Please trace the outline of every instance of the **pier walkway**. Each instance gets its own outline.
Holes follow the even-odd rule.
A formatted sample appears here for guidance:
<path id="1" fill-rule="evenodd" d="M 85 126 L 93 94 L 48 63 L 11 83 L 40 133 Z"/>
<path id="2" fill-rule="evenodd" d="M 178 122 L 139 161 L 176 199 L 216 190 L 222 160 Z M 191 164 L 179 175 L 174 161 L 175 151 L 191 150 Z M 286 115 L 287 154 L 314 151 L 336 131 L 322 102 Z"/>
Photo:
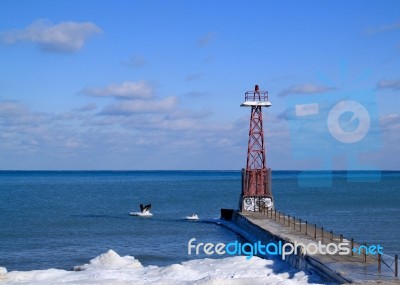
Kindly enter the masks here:
<path id="1" fill-rule="evenodd" d="M 400 280 L 396 275 L 397 261 L 392 257 L 386 255 L 370 254 L 366 254 L 363 245 L 350 240 L 345 239 L 342 235 L 338 236 L 314 225 L 272 210 L 261 212 L 235 212 L 232 218 L 232 223 L 253 236 L 255 240 L 260 241 L 264 244 L 272 241 L 275 242 L 282 241 L 283 244 L 288 243 L 301 243 L 307 245 L 320 243 L 326 245 L 332 243 L 337 245 L 340 243 L 348 243 L 350 249 L 362 247 L 357 253 L 350 250 L 348 255 L 340 255 L 337 253 L 333 255 L 316 253 L 311 255 L 302 253 L 295 255 L 289 256 L 288 262 L 300 269 L 311 268 L 315 269 L 326 278 L 339 283 L 400 284 Z M 331 245 L 330 248 L 334 248 L 337 246 Z M 230 222 L 225 226 L 229 226 Z"/>

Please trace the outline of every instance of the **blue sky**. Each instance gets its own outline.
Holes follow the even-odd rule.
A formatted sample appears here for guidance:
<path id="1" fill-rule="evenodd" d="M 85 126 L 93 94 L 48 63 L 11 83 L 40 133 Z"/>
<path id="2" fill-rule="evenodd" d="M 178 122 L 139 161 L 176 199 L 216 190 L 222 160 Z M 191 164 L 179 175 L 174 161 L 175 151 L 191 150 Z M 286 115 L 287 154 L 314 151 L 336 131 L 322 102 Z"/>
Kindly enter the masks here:
<path id="1" fill-rule="evenodd" d="M 267 164 L 274 169 L 399 169 L 400 148 L 399 144 L 400 118 L 398 109 L 400 84 L 400 3 L 396 1 L 280 1 L 44 1 L 1 1 L 0 9 L 0 169 L 240 169 L 245 167 L 250 109 L 239 107 L 247 90 L 252 90 L 255 84 L 269 91 L 272 107 L 264 110 Z M 366 137 L 355 143 L 345 143 L 332 139 L 327 118 L 334 104 L 349 99 L 363 101 L 371 121 Z M 320 115 L 298 128 L 299 118 L 288 115 L 300 103 L 319 104 Z M 362 118 L 354 126 L 346 131 L 352 132 L 362 123 Z M 340 124 L 354 122 L 344 115 Z M 341 150 L 334 153 L 323 146 Z"/>

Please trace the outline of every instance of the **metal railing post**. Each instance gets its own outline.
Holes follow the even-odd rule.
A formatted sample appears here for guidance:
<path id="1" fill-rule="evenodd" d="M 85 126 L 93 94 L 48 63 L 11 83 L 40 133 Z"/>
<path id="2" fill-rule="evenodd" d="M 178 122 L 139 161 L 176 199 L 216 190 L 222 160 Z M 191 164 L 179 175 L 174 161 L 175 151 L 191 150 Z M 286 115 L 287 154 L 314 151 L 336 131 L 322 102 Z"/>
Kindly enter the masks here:
<path id="1" fill-rule="evenodd" d="M 307 235 L 308 222 L 306 219 L 305 224 L 305 235 Z"/>
<path id="2" fill-rule="evenodd" d="M 299 219 L 299 223 L 300 231 L 301 233 L 302 227 L 302 221 L 303 220 Z"/>
<path id="3" fill-rule="evenodd" d="M 288 227 L 290 227 L 290 215 L 288 215 Z"/>
<path id="4" fill-rule="evenodd" d="M 395 258 L 395 277 L 398 277 L 398 256 L 396 253 Z"/>
<path id="5" fill-rule="evenodd" d="M 317 226 L 318 225 L 314 224 L 314 239 L 316 239 Z"/>
<path id="6" fill-rule="evenodd" d="M 354 249 L 354 241 L 352 237 L 351 240 L 351 255 L 354 256 L 353 247 Z"/>
<path id="7" fill-rule="evenodd" d="M 364 245 L 363 250 L 363 263 L 366 263 L 367 256 L 366 247 L 366 243 L 362 244 Z"/>
<path id="8" fill-rule="evenodd" d="M 381 273 L 381 260 L 382 262 L 381 258 L 382 258 L 380 253 L 378 253 L 378 272 Z"/>

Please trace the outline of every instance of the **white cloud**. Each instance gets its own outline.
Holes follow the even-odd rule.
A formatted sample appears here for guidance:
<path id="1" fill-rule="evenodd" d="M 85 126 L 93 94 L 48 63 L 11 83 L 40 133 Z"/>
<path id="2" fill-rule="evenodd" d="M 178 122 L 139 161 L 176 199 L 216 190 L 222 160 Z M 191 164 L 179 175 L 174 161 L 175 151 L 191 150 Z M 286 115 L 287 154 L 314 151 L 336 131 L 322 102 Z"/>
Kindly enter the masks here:
<path id="1" fill-rule="evenodd" d="M 0 101 L 0 127 L 3 126 L 3 128 L 12 128 L 15 126 L 37 126 L 35 125 L 46 123 L 48 117 L 43 113 L 35 113 L 30 111 L 28 107 L 21 103 L 16 101 Z"/>
<path id="2" fill-rule="evenodd" d="M 306 83 L 308 84 L 297 85 L 293 85 L 279 93 L 279 96 L 286 96 L 292 94 L 310 94 L 323 93 L 328 92 L 334 90 L 334 88 L 329 87 L 320 85 L 312 84 Z"/>
<path id="3" fill-rule="evenodd" d="M 380 119 L 380 125 L 382 132 L 386 132 L 392 135 L 398 139 L 399 135 L 398 136 L 400 129 L 400 115 L 398 114 L 387 114 L 389 115 L 382 116 Z"/>
<path id="4" fill-rule="evenodd" d="M 195 118 L 199 119 L 201 118 L 205 118 L 209 116 L 213 113 L 211 110 L 200 110 L 198 111 L 190 110 L 186 109 L 188 110 L 177 110 L 166 115 L 167 118 Z"/>
<path id="5" fill-rule="evenodd" d="M 178 119 L 168 120 L 161 120 L 158 125 L 158 127 L 163 129 L 164 130 L 192 130 L 196 129 L 197 125 L 197 120 L 196 120 L 189 118 L 176 118 Z"/>
<path id="6" fill-rule="evenodd" d="M 365 32 L 366 34 L 373 35 L 375 34 L 389 31 L 394 30 L 400 29 L 400 22 L 396 22 L 394 23 L 381 25 L 379 26 L 366 29 Z"/>
<path id="7" fill-rule="evenodd" d="M 0 117 L 4 117 L 17 116 L 25 114 L 28 110 L 27 107 L 17 102 L 13 101 L 4 101 L 0 102 Z"/>
<path id="8" fill-rule="evenodd" d="M 143 100 L 139 99 L 133 100 L 128 100 L 122 101 L 106 106 L 99 114 L 106 115 L 128 115 L 140 113 L 160 113 L 173 111 L 177 106 L 178 100 L 176 96 L 171 96 L 163 99 Z"/>
<path id="9" fill-rule="evenodd" d="M 314 115 L 319 113 L 319 104 L 317 103 L 314 103 L 310 104 L 306 104 L 296 105 L 295 108 L 296 116 L 305 116 Z"/>
<path id="10" fill-rule="evenodd" d="M 92 35 L 100 33 L 102 29 L 90 22 L 63 22 L 54 25 L 50 22 L 46 20 L 37 20 L 23 30 L 14 30 L 2 33 L 1 38 L 2 41 L 9 44 L 14 44 L 20 42 L 31 42 L 38 45 L 42 50 L 55 52 L 70 53 L 80 50 L 84 45 L 86 40 Z"/>
<path id="11" fill-rule="evenodd" d="M 396 79 L 392 80 L 382 80 L 378 82 L 377 87 L 379 89 L 385 89 L 400 90 L 400 79 Z"/>
<path id="12" fill-rule="evenodd" d="M 111 84 L 105 87 L 99 88 L 85 88 L 82 93 L 89 96 L 100 97 L 109 97 L 129 99 L 139 98 L 144 99 L 153 97 L 154 90 L 152 86 L 147 82 L 142 80 L 136 82 L 126 81 L 120 84 Z"/>

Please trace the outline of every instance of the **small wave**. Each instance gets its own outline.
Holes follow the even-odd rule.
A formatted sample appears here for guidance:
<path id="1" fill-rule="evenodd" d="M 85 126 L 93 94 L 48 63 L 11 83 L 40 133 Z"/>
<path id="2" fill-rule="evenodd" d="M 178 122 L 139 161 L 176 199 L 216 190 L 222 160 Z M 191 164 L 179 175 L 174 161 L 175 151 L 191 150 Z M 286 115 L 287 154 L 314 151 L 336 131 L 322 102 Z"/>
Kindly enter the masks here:
<path id="1" fill-rule="evenodd" d="M 97 214 L 74 214 L 70 216 L 72 217 L 85 218 L 102 218 L 119 219 L 124 219 L 126 218 L 122 215 L 115 215 Z"/>

